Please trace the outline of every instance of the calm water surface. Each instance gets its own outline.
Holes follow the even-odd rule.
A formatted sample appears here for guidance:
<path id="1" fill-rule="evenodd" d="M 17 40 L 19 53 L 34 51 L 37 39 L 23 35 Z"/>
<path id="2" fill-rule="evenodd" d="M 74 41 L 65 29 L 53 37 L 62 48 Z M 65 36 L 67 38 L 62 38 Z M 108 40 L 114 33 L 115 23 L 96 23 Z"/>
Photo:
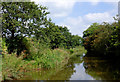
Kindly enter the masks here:
<path id="1" fill-rule="evenodd" d="M 21 78 L 23 80 L 120 80 L 120 62 L 116 61 L 112 62 L 114 61 L 102 59 L 95 57 L 82 57 L 86 54 L 81 55 L 83 56 L 78 56 L 74 58 L 70 59 L 69 63 L 62 68 L 56 69 L 51 69 L 47 70 L 47 68 L 45 71 L 45 69 L 41 71 L 37 72 L 33 71 L 35 72 L 27 72 L 25 77 Z"/>

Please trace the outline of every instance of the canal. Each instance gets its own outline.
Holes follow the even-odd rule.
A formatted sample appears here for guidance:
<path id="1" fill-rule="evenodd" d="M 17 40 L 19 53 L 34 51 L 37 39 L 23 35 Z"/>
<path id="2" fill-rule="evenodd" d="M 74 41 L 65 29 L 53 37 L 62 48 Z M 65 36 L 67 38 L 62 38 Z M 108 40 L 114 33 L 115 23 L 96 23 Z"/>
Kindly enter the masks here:
<path id="1" fill-rule="evenodd" d="M 20 79 L 23 80 L 120 80 L 120 61 L 119 63 L 116 59 L 116 61 L 114 61 L 111 59 L 105 59 L 97 57 L 86 57 L 85 54 L 80 55 L 82 56 L 77 56 L 71 59 L 70 59 L 68 64 L 61 68 L 53 69 L 44 69 L 40 71 L 27 72 L 23 78 Z"/>

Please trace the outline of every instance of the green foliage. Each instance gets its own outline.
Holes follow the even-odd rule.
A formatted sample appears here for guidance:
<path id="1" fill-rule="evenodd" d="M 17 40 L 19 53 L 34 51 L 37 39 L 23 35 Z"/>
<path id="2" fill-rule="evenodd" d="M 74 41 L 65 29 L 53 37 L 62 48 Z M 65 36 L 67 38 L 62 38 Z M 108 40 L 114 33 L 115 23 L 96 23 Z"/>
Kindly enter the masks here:
<path id="1" fill-rule="evenodd" d="M 72 52 L 71 57 L 78 56 L 82 56 L 84 55 L 82 54 L 87 52 L 83 46 L 77 46 L 74 48 L 69 50 L 71 51 L 72 50 L 73 54 Z"/>
<path id="2" fill-rule="evenodd" d="M 50 48 L 54 49 L 57 48 L 61 47 L 62 48 L 75 48 L 73 47 L 78 46 L 82 44 L 81 41 L 82 43 L 81 37 L 77 35 L 72 35 L 67 28 L 68 27 L 64 27 L 56 25 L 53 23 L 49 22 L 49 26 L 45 28 L 41 28 L 41 29 L 37 34 L 36 36 L 35 34 L 35 38 L 36 38 L 42 43 L 44 43 L 50 46 Z"/>
<path id="3" fill-rule="evenodd" d="M 28 41 L 22 41 L 27 37 L 31 38 L 33 37 L 39 41 L 36 42 L 42 43 L 39 45 L 44 44 L 49 46 L 53 49 L 61 47 L 62 48 L 75 48 L 73 47 L 81 45 L 82 40 L 81 40 L 82 38 L 77 35 L 72 35 L 67 28 L 67 27 L 58 26 L 51 22 L 51 19 L 48 19 L 46 15 L 50 13 L 46 11 L 47 9 L 47 7 L 39 6 L 37 5 L 33 2 L 3 2 L 2 5 L 3 17 L 2 24 L 3 28 L 2 37 L 4 37 L 6 40 L 8 48 L 9 53 L 16 52 L 19 54 L 24 50 L 26 50 L 27 47 L 25 47 L 25 43 Z M 30 45 L 26 45 L 27 46 L 29 46 Z M 27 50 L 29 50 L 28 48 Z"/>
<path id="4" fill-rule="evenodd" d="M 120 24 L 119 22 L 115 22 L 111 24 L 105 22 L 102 24 L 97 24 L 95 23 L 88 28 L 87 30 L 83 32 L 84 35 L 83 36 L 84 42 L 83 40 L 84 46 L 88 51 L 93 51 L 98 52 L 105 55 L 106 54 L 110 52 L 111 51 L 116 51 L 120 49 L 120 42 L 119 35 L 120 37 L 120 32 L 119 27 L 120 29 Z M 113 56 L 115 56 L 114 54 Z"/>
<path id="5" fill-rule="evenodd" d="M 100 25 L 97 23 L 92 23 L 94 24 L 90 26 L 87 30 L 83 32 L 83 37 L 91 36 L 94 32 L 95 30 L 99 28 L 98 26 Z"/>
<path id="6" fill-rule="evenodd" d="M 0 36 L 0 56 L 2 52 L 2 38 Z"/>
<path id="7" fill-rule="evenodd" d="M 4 37 L 1 42 L 2 42 L 2 51 L 7 51 L 7 48 L 6 43 Z"/>
<path id="8" fill-rule="evenodd" d="M 22 53 L 18 58 L 16 54 L 16 53 L 9 54 L 3 53 L 1 54 L 5 55 L 3 57 L 2 72 L 3 78 L 2 76 L 3 80 L 17 79 L 16 78 L 18 79 L 24 76 L 24 72 L 29 71 L 33 71 L 34 69 L 43 68 L 60 68 L 67 64 L 69 59 L 72 57 L 76 56 L 78 52 L 78 56 L 81 52 L 82 53 L 84 52 L 81 50 L 83 48 L 78 47 L 77 49 L 76 48 L 72 49 L 74 50 L 74 53 L 72 54 L 70 54 L 69 50 L 63 49 L 53 49 L 55 50 L 49 49 L 45 49 L 45 51 L 44 51 L 42 56 L 39 57 L 39 54 L 35 55 L 37 56 L 33 58 L 35 59 L 29 61 L 25 60 L 22 59 L 24 59 L 24 55 L 26 54 Z M 79 48 L 80 48 L 79 50 L 78 48 Z"/>
<path id="9" fill-rule="evenodd" d="M 70 50 L 71 55 L 74 51 L 73 49 L 70 49 Z"/>
<path id="10" fill-rule="evenodd" d="M 52 20 L 47 18 L 47 14 L 49 14 L 49 12 L 45 11 L 48 9 L 45 7 L 37 5 L 33 2 L 3 2 L 2 5 L 2 13 L 3 17 L 2 22 L 2 29 L 3 27 L 2 33 L 3 43 L 2 41 L 3 50 L 3 54 L 2 52 L 3 58 L 3 79 L 16 78 L 21 77 L 21 73 L 23 73 L 23 71 L 38 68 L 43 68 L 41 67 L 48 68 L 52 68 L 61 67 L 68 63 L 69 58 L 75 55 L 77 55 L 76 54 L 73 48 L 82 44 L 82 39 L 80 36 L 76 35 L 72 35 L 69 31 L 67 27 L 58 26 L 50 21 Z M 76 51 L 79 52 L 79 51 L 80 50 Z"/>
<path id="11" fill-rule="evenodd" d="M 65 59 L 62 58 L 65 58 L 69 53 L 69 51 L 67 51 L 64 49 L 55 49 L 53 50 L 49 48 L 49 47 L 44 44 L 40 44 L 39 41 L 34 39 L 33 41 L 33 39 L 29 39 L 26 45 L 24 45 L 28 47 L 26 47 L 29 51 L 28 50 L 29 54 L 25 56 L 27 57 L 24 59 L 31 61 L 31 60 L 35 60 L 35 64 L 34 62 L 35 65 L 39 65 L 45 68 L 54 68 L 58 66 L 59 64 L 60 66 L 60 62 L 62 65 L 61 66 L 65 64 L 62 63 L 61 62 Z"/>
<path id="12" fill-rule="evenodd" d="M 45 25 L 45 23 L 47 20 L 47 14 L 49 14 L 49 12 L 46 12 L 47 7 L 46 9 L 46 7 L 36 5 L 34 2 L 3 2 L 2 5 L 3 16 L 2 23 L 3 30 L 2 35 L 4 37 L 9 37 L 7 36 L 11 37 L 9 36 L 14 37 L 16 34 L 19 35 L 17 34 L 22 35 L 31 36 L 35 31 L 39 30 L 38 26 L 39 27 L 43 25 Z"/>
<path id="13" fill-rule="evenodd" d="M 39 41 L 34 38 L 24 38 L 23 43 L 25 44 L 26 52 L 27 54 L 25 58 L 29 59 L 27 60 L 32 60 L 37 57 L 40 57 L 44 54 L 42 53 L 46 51 L 44 50 L 49 48 L 49 46 L 48 45 L 41 43 L 39 42 L 41 41 Z"/>
<path id="14" fill-rule="evenodd" d="M 5 39 L 5 40 L 7 44 L 6 43 L 8 50 L 9 53 L 15 52 L 13 53 L 17 52 L 18 56 L 23 50 L 26 50 L 25 43 L 23 43 L 23 39 L 25 39 L 23 37 L 18 35 L 18 36 L 13 37 L 15 38 L 12 37 L 8 39 Z"/>
<path id="15" fill-rule="evenodd" d="M 66 54 L 70 54 L 64 50 L 58 49 L 53 50 L 47 49 L 46 50 L 42 56 L 40 58 L 36 57 L 35 59 L 37 64 L 40 64 L 42 67 L 47 68 L 54 68 L 60 66 L 64 66 L 63 62 L 66 64 L 68 60 L 67 58 L 65 63 L 65 57 L 69 56 Z"/>
<path id="16" fill-rule="evenodd" d="M 9 55 L 11 54 L 5 54 L 3 59 L 2 62 L 3 62 L 2 67 L 2 74 L 3 78 L 2 76 L 3 80 L 6 79 L 11 79 L 12 77 L 16 78 L 20 78 L 22 74 L 21 75 L 20 69 L 24 69 L 23 65 L 24 67 L 25 65 L 24 61 L 21 61 L 21 59 L 16 57 L 16 55 L 14 54 Z"/>
<path id="17" fill-rule="evenodd" d="M 2 38 L 3 36 L 6 40 L 9 52 L 9 53 L 17 51 L 17 54 L 20 54 L 23 49 L 24 45 L 22 45 L 22 39 L 27 36 L 31 37 L 32 35 L 36 34 L 38 30 L 42 27 L 44 27 L 47 23 L 47 14 L 49 14 L 49 12 L 45 11 L 48 9 L 45 7 L 36 5 L 34 2 L 3 2 L 1 6 L 2 10 Z"/>

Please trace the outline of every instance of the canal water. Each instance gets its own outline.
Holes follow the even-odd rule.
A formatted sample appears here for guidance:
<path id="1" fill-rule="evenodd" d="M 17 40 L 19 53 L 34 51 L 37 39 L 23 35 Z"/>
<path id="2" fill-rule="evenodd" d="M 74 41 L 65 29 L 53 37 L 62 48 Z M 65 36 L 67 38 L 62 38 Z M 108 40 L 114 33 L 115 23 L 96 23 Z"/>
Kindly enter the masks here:
<path id="1" fill-rule="evenodd" d="M 85 54 L 84 54 L 80 56 L 76 56 L 76 57 L 69 60 L 69 63 L 62 68 L 52 69 L 46 69 L 39 71 L 27 72 L 25 77 L 21 78 L 21 80 L 120 80 L 120 61 L 119 63 L 116 59 L 116 61 L 114 61 L 110 59 L 109 60 L 96 57 L 85 57 Z"/>

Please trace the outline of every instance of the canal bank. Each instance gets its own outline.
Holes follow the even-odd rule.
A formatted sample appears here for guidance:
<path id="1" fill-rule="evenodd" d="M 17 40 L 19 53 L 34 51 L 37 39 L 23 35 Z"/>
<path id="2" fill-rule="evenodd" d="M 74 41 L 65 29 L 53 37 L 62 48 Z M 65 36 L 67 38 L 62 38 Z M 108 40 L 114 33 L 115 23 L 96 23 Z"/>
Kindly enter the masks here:
<path id="1" fill-rule="evenodd" d="M 102 59 L 97 57 L 84 57 L 83 58 L 84 54 L 80 56 L 77 56 L 69 60 L 68 64 L 63 67 L 64 68 L 56 69 L 46 69 L 45 71 L 45 69 L 38 72 L 34 71 L 35 72 L 27 72 L 25 77 L 21 78 L 21 80 L 120 80 L 120 72 L 119 68 L 120 70 L 119 62 L 117 61 L 114 62 L 106 59 Z"/>

